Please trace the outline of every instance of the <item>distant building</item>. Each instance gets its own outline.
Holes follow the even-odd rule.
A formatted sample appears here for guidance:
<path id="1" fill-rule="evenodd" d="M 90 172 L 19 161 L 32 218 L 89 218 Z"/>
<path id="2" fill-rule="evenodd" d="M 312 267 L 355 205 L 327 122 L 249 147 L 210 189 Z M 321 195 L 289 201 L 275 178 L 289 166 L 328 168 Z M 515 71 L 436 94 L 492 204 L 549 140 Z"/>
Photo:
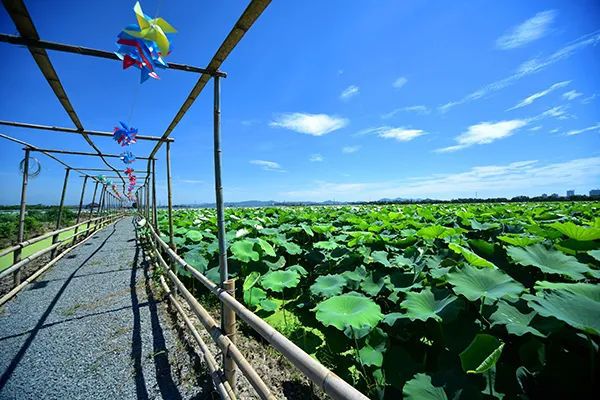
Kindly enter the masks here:
<path id="1" fill-rule="evenodd" d="M 552 193 L 550 196 L 550 198 L 554 198 L 554 199 L 559 197 L 560 196 L 556 193 Z"/>
<path id="2" fill-rule="evenodd" d="M 592 189 L 594 190 L 590 190 L 589 195 L 591 197 L 593 197 L 600 196 L 600 189 Z"/>
<path id="3" fill-rule="evenodd" d="M 567 190 L 566 195 L 567 198 L 572 197 L 575 195 L 575 191 L 573 190 Z"/>
<path id="4" fill-rule="evenodd" d="M 549 196 L 545 193 L 544 193 L 540 196 L 543 198 L 545 198 Z"/>

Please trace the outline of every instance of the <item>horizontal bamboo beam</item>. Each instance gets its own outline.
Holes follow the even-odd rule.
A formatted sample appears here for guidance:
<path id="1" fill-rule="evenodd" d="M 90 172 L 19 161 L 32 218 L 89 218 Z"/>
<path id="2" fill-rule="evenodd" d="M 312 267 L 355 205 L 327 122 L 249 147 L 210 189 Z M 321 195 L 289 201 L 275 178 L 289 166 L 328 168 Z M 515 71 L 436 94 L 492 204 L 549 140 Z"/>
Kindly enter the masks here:
<path id="1" fill-rule="evenodd" d="M 247 308 L 228 293 L 191 266 L 166 244 L 148 223 L 147 225 L 155 240 L 163 249 L 166 254 L 190 272 L 197 280 L 218 297 L 220 301 L 234 310 L 239 317 L 243 320 L 274 347 L 299 370 L 322 390 L 332 398 L 336 400 L 369 400 L 366 396 L 321 364 Z"/>
<path id="2" fill-rule="evenodd" d="M 190 331 L 191 335 L 199 346 L 202 354 L 202 357 L 208 366 L 214 384 L 222 399 L 226 400 L 227 399 L 235 400 L 237 398 L 228 382 L 222 379 L 222 375 L 217 362 L 204 341 L 200 336 L 196 328 L 193 324 L 167 284 L 163 276 L 161 274 L 160 279 L 161 285 L 167 296 Z"/>
<path id="3" fill-rule="evenodd" d="M 0 125 L 27 128 L 39 130 L 44 130 L 53 131 L 76 134 L 86 134 L 92 136 L 113 137 L 113 132 L 105 131 L 88 130 L 86 129 L 80 130 L 75 128 L 61 127 L 37 124 L 25 123 L 21 122 L 0 120 Z M 163 138 L 155 136 L 141 135 L 136 135 L 136 140 L 162 141 L 165 142 L 173 142 L 174 138 Z"/>
<path id="4" fill-rule="evenodd" d="M 34 39 L 25 38 L 20 36 L 5 34 L 0 34 L 0 42 L 18 45 L 24 45 L 31 48 L 37 48 L 58 51 L 113 60 L 122 61 L 115 53 L 98 49 L 69 45 L 56 42 Z M 217 71 L 178 63 L 167 63 L 170 69 L 188 72 L 207 74 L 213 76 L 226 77 L 227 74 L 221 71 Z"/>
<path id="5" fill-rule="evenodd" d="M 64 150 L 50 149 L 35 148 L 31 148 L 31 151 L 35 151 L 47 153 L 67 154 L 70 155 L 94 156 L 101 157 L 120 158 L 120 154 L 111 154 L 101 153 L 101 154 L 89 152 L 73 151 Z M 136 159 L 144 160 L 148 160 L 151 158 L 143 157 L 137 157 L 136 155 Z"/>

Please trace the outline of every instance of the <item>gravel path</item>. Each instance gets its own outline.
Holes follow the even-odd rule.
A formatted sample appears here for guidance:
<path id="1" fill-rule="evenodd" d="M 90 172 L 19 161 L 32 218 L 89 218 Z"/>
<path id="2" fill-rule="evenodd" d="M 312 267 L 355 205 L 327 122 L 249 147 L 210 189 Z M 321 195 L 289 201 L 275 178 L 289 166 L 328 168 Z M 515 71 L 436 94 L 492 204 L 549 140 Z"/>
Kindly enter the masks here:
<path id="1" fill-rule="evenodd" d="M 213 399 L 211 384 L 205 371 L 192 370 L 193 361 L 178 339 L 163 303 L 154 299 L 151 280 L 141 252 L 135 245 L 135 234 L 132 218 L 126 218 L 96 233 L 92 239 L 72 251 L 0 310 L 0 399 L 191 399 Z"/>

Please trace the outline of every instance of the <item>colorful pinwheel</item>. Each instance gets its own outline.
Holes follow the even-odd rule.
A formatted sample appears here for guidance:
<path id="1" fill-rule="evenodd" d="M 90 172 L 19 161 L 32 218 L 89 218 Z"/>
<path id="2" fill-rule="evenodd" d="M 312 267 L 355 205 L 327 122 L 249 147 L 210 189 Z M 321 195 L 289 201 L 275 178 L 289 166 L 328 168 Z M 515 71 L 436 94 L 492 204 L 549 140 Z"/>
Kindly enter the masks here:
<path id="1" fill-rule="evenodd" d="M 121 127 L 114 127 L 113 139 L 122 146 L 127 146 L 133 143 L 136 143 L 136 137 L 138 130 L 132 127 L 130 129 L 124 122 L 120 122 Z"/>
<path id="2" fill-rule="evenodd" d="M 169 54 L 170 44 L 166 34 L 177 32 L 173 27 L 161 18 L 152 19 L 143 13 L 139 2 L 136 2 L 134 9 L 138 21 L 138 25 L 133 24 L 126 27 L 118 36 L 117 44 L 120 46 L 115 53 L 123 62 L 123 69 L 135 66 L 141 70 L 141 82 L 146 81 L 150 77 L 155 79 L 159 79 L 158 75 L 155 71 L 156 68 L 168 68 L 168 64 L 162 59 Z"/>
<path id="3" fill-rule="evenodd" d="M 120 154 L 120 159 L 126 164 L 130 164 L 135 161 L 136 158 L 135 157 L 131 151 L 126 151 Z"/>
<path id="4" fill-rule="evenodd" d="M 143 13 L 141 6 L 137 1 L 134 8 L 139 27 L 135 29 L 127 28 L 125 32 L 134 37 L 142 39 L 156 43 L 160 50 L 161 56 L 165 56 L 169 54 L 170 43 L 166 33 L 174 33 L 177 31 L 168 22 L 161 18 L 157 18 L 153 19 Z"/>
<path id="5" fill-rule="evenodd" d="M 126 175 L 130 175 L 134 173 L 134 169 L 130 167 L 129 167 L 125 169 L 124 172 Z"/>

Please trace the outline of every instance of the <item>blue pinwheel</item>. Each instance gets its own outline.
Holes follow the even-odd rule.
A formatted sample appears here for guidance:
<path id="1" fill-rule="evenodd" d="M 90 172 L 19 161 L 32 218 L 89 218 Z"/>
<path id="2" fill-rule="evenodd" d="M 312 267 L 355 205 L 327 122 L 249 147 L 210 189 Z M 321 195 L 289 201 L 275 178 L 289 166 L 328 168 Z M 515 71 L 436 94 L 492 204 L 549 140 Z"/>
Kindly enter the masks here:
<path id="1" fill-rule="evenodd" d="M 136 137 L 138 130 L 132 127 L 130 129 L 124 122 L 120 122 L 121 127 L 114 127 L 113 139 L 122 146 L 128 146 L 129 144 L 136 143 Z"/>
<path id="2" fill-rule="evenodd" d="M 126 151 L 120 154 L 120 159 L 126 164 L 130 164 L 134 162 L 136 158 L 135 158 L 134 154 L 130 151 Z"/>

